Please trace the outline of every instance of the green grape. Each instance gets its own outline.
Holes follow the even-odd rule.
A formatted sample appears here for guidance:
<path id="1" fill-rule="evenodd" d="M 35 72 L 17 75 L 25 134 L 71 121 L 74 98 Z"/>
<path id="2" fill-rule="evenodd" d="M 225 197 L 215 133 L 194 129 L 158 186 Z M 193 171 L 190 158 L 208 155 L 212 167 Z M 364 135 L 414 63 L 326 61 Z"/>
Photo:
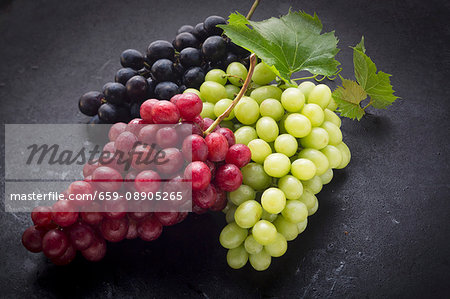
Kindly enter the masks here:
<path id="1" fill-rule="evenodd" d="M 226 92 L 227 94 L 227 98 L 232 99 L 234 99 L 239 92 L 240 90 L 240 88 L 236 86 L 231 84 L 226 84 L 228 85 L 225 85 Z"/>
<path id="2" fill-rule="evenodd" d="M 255 240 L 262 245 L 267 245 L 275 241 L 277 233 L 277 229 L 276 228 L 272 223 L 265 220 L 260 220 L 253 226 L 252 230 L 252 234 Z"/>
<path id="3" fill-rule="evenodd" d="M 275 177 L 279 178 L 289 173 L 291 166 L 290 160 L 289 159 L 286 155 L 279 153 L 273 153 L 266 157 L 264 161 L 264 169 L 267 174 L 273 177 Z"/>
<path id="4" fill-rule="evenodd" d="M 328 103 L 327 109 L 332 110 L 330 111 L 335 111 L 338 107 L 338 106 L 333 97 L 332 96 L 329 105 Z"/>
<path id="5" fill-rule="evenodd" d="M 274 214 L 270 213 L 263 209 L 263 213 L 262 214 L 261 219 L 266 220 L 270 222 L 273 222 L 276 218 L 277 220 L 278 214 Z"/>
<path id="6" fill-rule="evenodd" d="M 286 111 L 291 112 L 299 112 L 303 106 L 305 102 L 305 98 L 303 94 L 300 89 L 292 87 L 288 88 L 282 93 L 281 98 L 281 102 Z"/>
<path id="7" fill-rule="evenodd" d="M 301 138 L 306 136 L 310 133 L 311 129 L 311 123 L 307 117 L 298 113 L 295 113 L 288 115 L 284 122 L 284 126 L 287 132 L 293 136 L 297 138 Z"/>
<path id="8" fill-rule="evenodd" d="M 235 220 L 238 225 L 243 228 L 251 228 L 258 220 L 259 222 L 262 212 L 262 208 L 260 204 L 256 201 L 254 200 L 251 200 L 244 202 L 240 205 L 238 207 L 235 213 Z"/>
<path id="9" fill-rule="evenodd" d="M 305 81 L 300 84 L 299 83 L 298 90 L 299 88 L 307 99 L 309 95 L 309 94 L 314 87 L 316 86 L 313 82 L 309 81 Z"/>
<path id="10" fill-rule="evenodd" d="M 235 130 L 234 123 L 232 121 L 228 120 L 223 120 L 222 122 L 221 120 L 220 127 L 227 128 L 233 131 Z"/>
<path id="11" fill-rule="evenodd" d="M 322 128 L 318 127 L 313 127 L 311 130 L 310 134 L 304 137 L 300 140 L 301 146 L 304 148 L 311 148 L 319 150 L 327 146 L 329 141 L 329 136 L 326 130 Z"/>
<path id="12" fill-rule="evenodd" d="M 261 164 L 263 163 L 266 157 L 272 153 L 272 151 L 270 145 L 265 141 L 261 139 L 254 139 L 248 143 L 248 146 L 251 152 L 251 159 L 255 162 Z"/>
<path id="13" fill-rule="evenodd" d="M 275 140 L 278 135 L 279 132 L 277 123 L 272 118 L 268 117 L 261 117 L 256 124 L 256 131 L 259 137 L 265 141 L 267 142 L 271 142 Z"/>
<path id="14" fill-rule="evenodd" d="M 342 155 L 342 159 L 341 164 L 335 169 L 341 169 L 347 166 L 350 161 L 351 157 L 351 153 L 349 149 L 345 143 L 343 142 L 342 142 L 334 147 L 340 150 Z"/>
<path id="15" fill-rule="evenodd" d="M 214 109 L 214 113 L 216 117 L 218 117 L 227 110 L 230 105 L 232 104 L 232 100 L 228 99 L 221 99 L 215 104 Z M 234 118 L 235 117 L 234 112 L 233 110 L 232 110 L 228 117 L 227 117 L 223 120 L 230 120 Z"/>
<path id="16" fill-rule="evenodd" d="M 286 134 L 287 132 L 286 128 L 285 127 L 285 122 L 286 118 L 291 114 L 286 113 L 286 115 L 285 113 L 279 122 L 278 121 L 279 129 L 279 134 Z"/>
<path id="17" fill-rule="evenodd" d="M 232 202 L 228 201 L 227 200 L 227 204 L 225 208 L 223 209 L 222 210 L 222 211 L 225 215 L 229 210 L 231 207 L 235 206 Z"/>
<path id="18" fill-rule="evenodd" d="M 336 145 L 342 142 L 342 133 L 339 127 L 332 123 L 333 122 L 326 121 L 320 126 L 327 131 L 329 138 L 329 142 L 327 142 L 331 145 Z"/>
<path id="19" fill-rule="evenodd" d="M 243 184 L 247 185 L 257 191 L 266 189 L 271 185 L 272 181 L 271 177 L 265 172 L 263 166 L 259 164 L 255 163 L 249 163 L 241 169 L 243 177 Z"/>
<path id="20" fill-rule="evenodd" d="M 333 145 L 329 145 L 324 148 L 321 151 L 327 158 L 329 162 L 329 168 L 336 168 L 341 164 L 342 160 L 342 156 L 341 151 L 334 146 Z"/>
<path id="21" fill-rule="evenodd" d="M 282 90 L 276 86 L 269 85 L 267 86 L 258 87 L 251 92 L 250 97 L 254 99 L 258 104 L 260 104 L 265 100 L 269 98 L 279 100 L 281 100 Z"/>
<path id="22" fill-rule="evenodd" d="M 236 248 L 237 247 L 243 243 L 246 238 L 248 234 L 248 230 L 240 227 L 234 222 L 231 223 L 227 224 L 221 231 L 219 239 L 222 246 L 228 249 Z"/>
<path id="23" fill-rule="evenodd" d="M 271 187 L 273 188 L 266 189 L 263 193 L 261 199 L 261 203 L 264 210 L 268 212 L 273 214 L 277 214 L 281 212 L 284 208 L 286 203 L 286 199 L 285 195 L 281 189 L 275 188 Z"/>
<path id="24" fill-rule="evenodd" d="M 308 213 L 310 216 L 316 213 L 318 209 L 318 205 L 319 205 L 317 198 L 315 198 L 315 202 L 313 208 L 312 208 L 308 210 Z"/>
<path id="25" fill-rule="evenodd" d="M 265 116 L 270 117 L 276 121 L 277 121 L 281 120 L 285 112 L 285 111 L 282 105 L 279 100 L 273 99 L 265 99 L 260 105 L 260 112 L 261 116 Z"/>
<path id="26" fill-rule="evenodd" d="M 324 112 L 324 121 L 328 121 L 334 124 L 339 128 L 341 127 L 341 120 L 337 114 L 336 114 L 332 111 L 328 109 L 325 109 Z"/>
<path id="27" fill-rule="evenodd" d="M 308 210 L 305 204 L 299 201 L 295 200 L 288 200 L 285 207 L 281 213 L 285 219 L 295 224 L 303 221 L 307 218 L 308 214 Z"/>
<path id="28" fill-rule="evenodd" d="M 329 165 L 328 158 L 321 152 L 315 149 L 307 148 L 308 149 L 304 149 L 299 153 L 298 157 L 301 158 L 309 159 L 310 160 L 315 164 L 316 168 L 316 175 L 320 176 L 320 175 L 324 174 L 329 167 Z"/>
<path id="29" fill-rule="evenodd" d="M 315 165 L 311 160 L 305 159 L 296 159 L 296 160 L 292 162 L 291 168 L 291 172 L 297 179 L 302 180 L 308 180 L 312 178 L 316 173 L 316 169 L 317 169 Z"/>
<path id="30" fill-rule="evenodd" d="M 228 199 L 234 204 L 238 206 L 242 204 L 243 202 L 253 200 L 256 198 L 256 192 L 249 186 L 242 184 L 239 188 L 231 192 L 228 192 Z"/>
<path id="31" fill-rule="evenodd" d="M 236 130 L 244 126 L 244 125 L 238 122 L 237 122 L 235 123 L 234 124 L 234 129 Z M 255 130 L 255 134 L 256 136 L 256 132 Z"/>
<path id="32" fill-rule="evenodd" d="M 204 81 L 213 81 L 218 83 L 222 85 L 225 85 L 227 81 L 226 73 L 223 70 L 219 69 L 211 69 L 206 75 Z"/>
<path id="33" fill-rule="evenodd" d="M 193 88 L 190 88 L 186 89 L 183 93 L 183 94 L 186 93 L 193 93 L 200 97 L 200 98 L 203 102 L 205 100 L 203 99 L 199 90 Z"/>
<path id="34" fill-rule="evenodd" d="M 303 186 L 301 182 L 295 177 L 291 175 L 287 175 L 283 177 L 278 181 L 278 188 L 282 190 L 285 195 L 286 199 L 299 199 L 303 192 Z"/>
<path id="35" fill-rule="evenodd" d="M 284 154 L 289 157 L 293 156 L 296 152 L 298 148 L 298 143 L 296 139 L 291 135 L 287 134 L 282 134 L 277 137 L 274 143 L 274 147 L 276 151 L 276 152 Z"/>
<path id="36" fill-rule="evenodd" d="M 249 259 L 250 263 L 255 270 L 259 271 L 263 271 L 267 269 L 270 265 L 271 263 L 271 256 L 265 250 L 261 250 L 259 253 L 255 254 L 250 254 Z"/>
<path id="37" fill-rule="evenodd" d="M 200 115 L 203 118 L 208 118 L 215 119 L 216 117 L 214 111 L 215 105 L 212 103 L 207 102 L 203 102 L 203 106 L 202 111 Z"/>
<path id="38" fill-rule="evenodd" d="M 278 257 L 283 256 L 287 249 L 287 243 L 286 239 L 282 234 L 278 233 L 277 232 L 277 236 L 274 242 L 270 244 L 264 246 L 264 248 L 268 254 L 269 254 L 273 257 Z"/>
<path id="39" fill-rule="evenodd" d="M 305 188 L 303 193 L 299 200 L 301 202 L 305 205 L 308 210 L 308 216 L 310 216 L 311 215 L 309 211 L 313 209 L 316 203 L 317 199 L 315 195 L 310 190 Z"/>
<path id="40" fill-rule="evenodd" d="M 228 79 L 229 82 L 236 86 L 242 86 L 244 81 L 247 76 L 247 71 L 246 67 L 242 64 L 238 62 L 233 62 L 227 66 L 226 73 L 231 76 L 229 76 Z"/>
<path id="41" fill-rule="evenodd" d="M 255 129 L 249 126 L 243 126 L 239 128 L 233 133 L 235 134 L 236 144 L 243 144 L 248 145 L 248 144 L 250 141 L 258 138 L 257 134 Z"/>
<path id="42" fill-rule="evenodd" d="M 241 99 L 235 107 L 234 110 L 235 116 L 240 123 L 248 125 L 255 123 L 258 120 L 259 116 L 259 106 L 257 102 L 251 98 L 249 97 L 242 97 Z"/>
<path id="43" fill-rule="evenodd" d="M 307 117 L 310 121 L 312 126 L 320 126 L 324 121 L 324 112 L 320 106 L 316 104 L 305 104 L 301 112 L 301 114 Z"/>
<path id="44" fill-rule="evenodd" d="M 330 88 L 326 85 L 324 84 L 320 84 L 316 86 L 310 91 L 310 92 L 308 96 L 308 103 L 314 103 L 318 105 L 323 109 L 327 108 L 327 107 L 331 100 L 331 92 Z"/>
<path id="45" fill-rule="evenodd" d="M 308 222 L 306 218 L 303 222 L 301 222 L 297 223 L 298 233 L 300 234 L 305 230 L 307 226 L 307 222 Z"/>
<path id="46" fill-rule="evenodd" d="M 234 214 L 235 216 L 235 212 L 237 208 L 236 206 L 231 206 L 233 207 L 230 207 L 226 214 L 226 221 L 227 223 L 231 223 L 235 221 Z"/>
<path id="47" fill-rule="evenodd" d="M 259 244 L 253 237 L 250 233 L 246 239 L 244 243 L 245 250 L 250 254 L 256 254 L 260 252 L 263 249 L 263 245 Z"/>
<path id="48" fill-rule="evenodd" d="M 280 214 L 274 222 L 274 224 L 278 232 L 282 234 L 286 239 L 287 241 L 291 241 L 295 239 L 298 235 L 298 230 L 297 225 L 287 220 L 281 215 Z"/>
<path id="49" fill-rule="evenodd" d="M 200 87 L 200 91 L 202 98 L 206 101 L 211 103 L 215 103 L 222 99 L 226 98 L 227 96 L 226 91 L 224 86 L 216 82 L 210 81 L 205 81 Z"/>
<path id="50" fill-rule="evenodd" d="M 243 267 L 247 262 L 249 257 L 247 252 L 243 245 L 239 245 L 241 246 L 231 249 L 229 249 L 227 253 L 227 262 L 230 267 L 234 269 L 239 269 Z"/>
<path id="51" fill-rule="evenodd" d="M 276 75 L 265 63 L 261 62 L 255 66 L 254 72 L 252 76 L 252 81 L 260 85 L 265 85 L 269 83 L 274 80 L 275 80 L 276 76 Z"/>
<path id="52" fill-rule="evenodd" d="M 304 188 L 309 190 L 313 193 L 316 194 L 320 192 L 323 186 L 322 181 L 319 176 L 315 176 L 311 179 L 306 181 L 302 181 L 302 184 Z"/>
<path id="53" fill-rule="evenodd" d="M 322 175 L 320 177 L 321 180 L 323 185 L 330 183 L 333 177 L 333 172 L 331 168 L 329 169 Z"/>

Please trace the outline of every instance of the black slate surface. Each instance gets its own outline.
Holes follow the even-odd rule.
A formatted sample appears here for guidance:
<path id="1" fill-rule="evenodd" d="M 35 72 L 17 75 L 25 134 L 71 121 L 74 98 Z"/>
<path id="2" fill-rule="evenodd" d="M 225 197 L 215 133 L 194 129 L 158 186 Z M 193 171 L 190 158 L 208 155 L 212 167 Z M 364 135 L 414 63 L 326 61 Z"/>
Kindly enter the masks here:
<path id="1" fill-rule="evenodd" d="M 346 46 L 356 44 L 364 34 L 368 53 L 382 70 L 393 74 L 392 82 L 401 99 L 386 111 L 377 111 L 360 122 L 344 120 L 342 126 L 344 137 L 352 152 L 352 160 L 348 168 L 336 172 L 333 180 L 319 195 L 320 206 L 305 232 L 289 245 L 288 251 L 283 257 L 274 259 L 270 269 L 262 273 L 255 272 L 248 266 L 236 272 L 226 265 L 225 250 L 219 246 L 218 235 L 225 222 L 222 213 L 193 216 L 179 226 L 166 228 L 160 240 L 150 243 L 131 241 L 109 244 L 106 259 L 96 264 L 89 263 L 79 257 L 67 268 L 51 265 L 42 254 L 28 253 L 20 243 L 21 232 L 32 223 L 28 214 L 0 213 L 1 232 L 0 237 L 0 298 L 108 297 L 130 298 L 135 297 L 229 297 L 290 297 L 320 298 L 329 297 L 396 297 L 421 298 L 450 296 L 449 155 L 449 91 L 448 87 L 450 32 L 449 26 L 450 6 L 447 1 L 344 1 L 262 1 L 254 15 L 255 21 L 286 13 L 289 7 L 318 13 L 326 30 L 336 30 L 342 52 L 337 56 L 344 66 L 343 77 L 352 76 L 351 52 Z M 171 40 L 180 25 L 198 23 L 210 14 L 227 15 L 236 9 L 245 14 L 251 5 L 250 1 L 96 1 L 19 0 L 0 2 L 0 102 L 1 123 L 79 123 L 87 120 L 77 110 L 77 98 L 86 91 L 99 89 L 111 79 L 119 65 L 118 55 L 126 48 L 144 50 L 150 41 L 162 38 Z"/>

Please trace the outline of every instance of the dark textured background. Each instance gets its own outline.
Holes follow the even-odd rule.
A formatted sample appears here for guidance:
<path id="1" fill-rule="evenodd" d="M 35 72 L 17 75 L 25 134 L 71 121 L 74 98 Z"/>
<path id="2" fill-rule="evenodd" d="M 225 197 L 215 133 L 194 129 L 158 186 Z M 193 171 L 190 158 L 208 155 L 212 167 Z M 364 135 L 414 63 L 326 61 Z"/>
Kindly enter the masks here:
<path id="1" fill-rule="evenodd" d="M 255 21 L 286 13 L 289 7 L 318 13 L 326 30 L 336 30 L 342 52 L 337 56 L 344 66 L 343 77 L 352 76 L 351 50 L 346 47 L 357 43 L 364 34 L 368 52 L 381 70 L 393 74 L 392 83 L 401 99 L 386 111 L 379 111 L 359 122 L 344 120 L 342 129 L 353 156 L 349 168 L 336 172 L 334 180 L 319 195 L 320 207 L 309 223 L 307 230 L 289 245 L 288 251 L 283 257 L 274 259 L 269 270 L 259 274 L 248 266 L 237 272 L 226 266 L 225 250 L 219 246 L 218 236 L 225 220 L 221 213 L 190 217 L 182 224 L 166 229 L 159 240 L 149 243 L 127 241 L 108 245 L 107 257 L 100 263 L 87 263 L 80 256 L 68 267 L 54 267 L 42 255 L 27 252 L 20 243 L 21 233 L 31 222 L 28 214 L 0 213 L 0 296 L 7 298 L 80 297 L 228 297 L 436 297 L 450 294 L 449 158 L 449 108 L 450 94 L 448 89 L 450 32 L 449 25 L 450 7 L 447 1 L 376 1 L 370 0 L 348 1 L 273 1 L 263 0 L 254 17 Z M 250 1 L 104 1 L 17 0 L 1 1 L 0 14 L 0 116 L 2 123 L 79 123 L 87 120 L 77 110 L 77 98 L 86 91 L 99 89 L 111 79 L 119 66 L 118 55 L 127 47 L 144 51 L 149 42 L 159 38 L 172 40 L 178 27 L 184 24 L 195 24 L 212 14 L 227 15 L 236 9 L 245 14 L 251 5 Z"/>

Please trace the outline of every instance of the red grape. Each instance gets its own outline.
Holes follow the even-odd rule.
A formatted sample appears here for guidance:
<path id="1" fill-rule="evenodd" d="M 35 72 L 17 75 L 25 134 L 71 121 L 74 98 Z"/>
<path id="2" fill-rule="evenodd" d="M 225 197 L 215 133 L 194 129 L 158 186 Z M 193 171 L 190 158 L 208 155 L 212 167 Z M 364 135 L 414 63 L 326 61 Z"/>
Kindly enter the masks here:
<path id="1" fill-rule="evenodd" d="M 156 134 L 156 142 L 161 148 L 165 148 L 174 147 L 179 143 L 178 135 L 176 129 L 172 127 L 163 127 L 158 130 Z"/>
<path id="2" fill-rule="evenodd" d="M 43 206 L 37 206 L 32 210 L 31 217 L 34 224 L 40 227 L 46 227 L 51 224 L 52 220 L 51 207 Z"/>
<path id="3" fill-rule="evenodd" d="M 217 194 L 215 202 L 210 208 L 211 211 L 220 211 L 224 209 L 226 207 L 227 203 L 227 198 L 226 193 L 225 191 L 218 188 L 215 188 Z"/>
<path id="4" fill-rule="evenodd" d="M 47 257 L 51 259 L 59 257 L 63 255 L 67 249 L 69 245 L 69 241 L 66 235 L 63 231 L 56 229 L 52 229 L 47 232 L 44 236 L 42 240 L 42 249 L 44 253 Z"/>
<path id="5" fill-rule="evenodd" d="M 155 216 L 151 216 L 151 217 L 146 218 L 139 223 L 137 228 L 138 234 L 141 239 L 145 241 L 151 241 L 156 239 L 161 235 L 163 227 L 161 223 L 159 221 Z"/>
<path id="6" fill-rule="evenodd" d="M 94 233 L 91 228 L 91 227 L 85 224 L 81 223 L 76 223 L 69 228 L 69 237 L 71 242 L 75 249 L 80 250 L 84 250 L 88 248 L 92 243 L 94 238 Z"/>
<path id="7" fill-rule="evenodd" d="M 147 125 L 141 129 L 139 133 L 138 138 L 143 144 L 151 145 L 155 143 L 156 143 L 156 134 L 158 130 L 159 126 L 155 125 Z"/>
<path id="8" fill-rule="evenodd" d="M 185 138 L 182 145 L 182 149 L 183 155 L 187 162 L 188 161 L 206 161 L 208 154 L 208 147 L 204 138 L 198 135 L 194 134 Z"/>
<path id="9" fill-rule="evenodd" d="M 95 186 L 99 189 L 103 191 L 110 191 L 112 192 L 117 191 L 121 188 L 123 181 L 121 174 L 116 170 L 110 167 L 101 166 L 94 170 L 92 177 L 93 182 Z"/>
<path id="10" fill-rule="evenodd" d="M 104 204 L 105 217 L 111 219 L 119 219 L 125 217 L 128 210 L 127 201 L 124 199 L 118 198 L 118 199 L 106 201 Z"/>
<path id="11" fill-rule="evenodd" d="M 175 104 L 180 112 L 181 117 L 185 120 L 192 120 L 201 113 L 203 106 L 203 104 L 200 98 L 196 94 L 192 93 L 185 93 L 178 97 Z"/>
<path id="12" fill-rule="evenodd" d="M 144 145 L 140 145 L 136 146 L 130 154 L 131 156 L 131 165 L 134 169 L 139 170 L 147 170 L 152 168 L 156 165 L 152 162 L 155 158 L 157 153 L 157 149 L 152 146 L 146 144 Z"/>
<path id="13" fill-rule="evenodd" d="M 182 154 L 179 149 L 175 148 L 167 148 L 163 150 L 165 154 L 164 163 L 157 164 L 156 167 L 159 173 L 163 175 L 167 175 L 176 173 L 178 171 L 183 167 L 184 161 Z"/>
<path id="14" fill-rule="evenodd" d="M 92 185 L 88 182 L 84 181 L 76 181 L 72 183 L 71 183 L 68 188 L 68 193 L 72 195 L 73 204 L 80 205 L 84 202 L 83 201 L 88 199 L 89 198 L 84 198 L 83 195 L 91 195 L 94 193 L 94 189 Z"/>
<path id="15" fill-rule="evenodd" d="M 207 136 L 206 136 L 205 140 L 208 147 L 208 160 L 215 162 L 226 160 L 225 159 L 228 149 L 228 142 L 226 138 L 222 135 L 218 133 L 212 133 Z"/>
<path id="16" fill-rule="evenodd" d="M 138 192 L 146 192 L 146 193 L 158 191 L 160 187 L 161 181 L 159 174 L 154 171 L 150 170 L 144 170 L 137 175 L 135 179 L 135 187 Z"/>
<path id="17" fill-rule="evenodd" d="M 89 206 L 83 206 L 80 213 L 82 221 L 88 224 L 93 226 L 97 225 L 101 222 L 103 218 L 103 214 L 100 211 L 101 208 L 99 204 L 95 202 L 91 202 Z"/>
<path id="18" fill-rule="evenodd" d="M 27 250 L 34 253 L 38 253 L 38 252 L 42 251 L 43 230 L 38 230 L 35 226 L 31 226 L 25 230 L 22 236 L 22 243 Z"/>
<path id="19" fill-rule="evenodd" d="M 236 190 L 242 183 L 242 173 L 236 165 L 232 164 L 225 164 L 218 168 L 216 172 L 215 179 L 216 185 L 221 189 L 230 192 Z"/>
<path id="20" fill-rule="evenodd" d="M 76 250 L 72 244 L 69 244 L 69 245 L 66 250 L 61 256 L 56 258 L 52 258 L 51 261 L 55 264 L 61 266 L 69 264 L 76 256 Z"/>
<path id="21" fill-rule="evenodd" d="M 69 226 L 76 222 L 79 214 L 73 203 L 67 200 L 59 200 L 53 205 L 52 210 L 52 221 L 56 224 L 60 226 L 65 227 Z"/>
<path id="22" fill-rule="evenodd" d="M 176 224 L 178 219 L 178 212 L 155 212 L 154 214 L 161 224 L 165 226 L 170 226 Z"/>
<path id="23" fill-rule="evenodd" d="M 188 214 L 188 212 L 179 212 L 178 215 L 177 219 L 177 223 L 179 223 L 183 221 L 183 220 L 187 218 Z"/>
<path id="24" fill-rule="evenodd" d="M 137 137 L 139 133 L 142 128 L 146 126 L 146 125 L 150 123 L 140 118 L 135 118 L 129 122 L 126 128 L 126 131 L 133 133 Z"/>
<path id="25" fill-rule="evenodd" d="M 95 235 L 94 240 L 90 247 L 82 251 L 81 252 L 85 259 L 89 261 L 95 262 L 100 260 L 105 256 L 106 252 L 106 243 L 104 239 L 101 236 Z"/>
<path id="26" fill-rule="evenodd" d="M 200 208 L 207 209 L 214 205 L 217 196 L 215 188 L 210 184 L 206 187 L 206 189 L 198 191 L 193 191 L 192 195 L 192 199 L 195 204 L 196 205 L 200 207 Z"/>
<path id="27" fill-rule="evenodd" d="M 102 150 L 102 156 L 106 157 L 103 159 L 108 159 L 112 158 L 112 154 L 114 154 L 115 150 L 115 143 L 116 142 L 112 141 L 105 144 Z M 108 155 L 106 155 L 106 153 L 111 153 Z"/>
<path id="28" fill-rule="evenodd" d="M 125 238 L 128 239 L 135 239 L 138 237 L 137 226 L 137 221 L 133 219 L 129 218 L 128 223 L 128 228 L 127 233 Z"/>
<path id="29" fill-rule="evenodd" d="M 130 150 L 134 147 L 135 147 L 136 143 L 138 140 L 136 136 L 133 133 L 126 131 L 117 136 L 117 137 L 115 141 L 115 147 L 116 151 L 119 151 L 123 153 L 128 154 Z"/>
<path id="30" fill-rule="evenodd" d="M 206 160 L 205 163 L 209 168 L 211 173 L 211 177 L 212 179 L 215 175 L 215 172 L 217 167 L 216 164 L 208 160 Z"/>
<path id="31" fill-rule="evenodd" d="M 204 117 L 203 122 L 202 130 L 205 131 L 206 131 L 214 122 L 215 121 L 209 118 L 205 118 Z M 220 125 L 218 125 L 214 128 L 213 132 L 217 131 L 220 127 L 221 129 Z"/>
<path id="32" fill-rule="evenodd" d="M 206 213 L 208 210 L 209 209 L 205 209 L 198 206 L 194 203 L 192 207 L 192 212 L 193 212 L 199 215 Z"/>
<path id="33" fill-rule="evenodd" d="M 100 226 L 100 230 L 103 236 L 107 241 L 114 242 L 118 242 L 122 240 L 126 237 L 128 230 L 128 221 L 127 217 L 122 217 L 124 218 L 116 219 L 104 219 L 101 224 Z"/>
<path id="34" fill-rule="evenodd" d="M 234 134 L 230 129 L 226 128 L 220 128 L 215 132 L 222 135 L 227 139 L 228 145 L 229 147 L 235 144 L 235 138 Z"/>
<path id="35" fill-rule="evenodd" d="M 83 175 L 85 178 L 91 175 L 94 170 L 101 165 L 98 162 L 92 163 L 87 162 L 84 166 L 83 169 Z"/>
<path id="36" fill-rule="evenodd" d="M 153 105 L 151 113 L 152 118 L 154 123 L 159 124 L 174 124 L 178 122 L 180 118 L 180 114 L 177 107 L 172 103 L 168 101 L 163 100 L 158 102 Z"/>
<path id="37" fill-rule="evenodd" d="M 199 161 L 195 161 L 188 164 L 184 172 L 184 178 L 188 180 L 192 180 L 192 189 L 196 191 L 202 190 L 206 188 L 209 184 L 211 179 L 211 173 L 209 167 L 203 162 Z"/>
<path id="38" fill-rule="evenodd" d="M 180 98 L 184 95 L 180 94 L 177 94 L 173 96 L 170 100 L 170 102 L 176 105 L 177 102 L 179 98 Z"/>
<path id="39" fill-rule="evenodd" d="M 241 144 L 235 144 L 229 148 L 225 158 L 226 163 L 233 164 L 240 168 L 244 167 L 246 165 L 250 162 L 251 158 L 251 152 L 247 145 Z"/>
<path id="40" fill-rule="evenodd" d="M 190 135 L 192 135 L 193 134 L 194 126 L 197 126 L 196 125 L 190 122 L 184 121 L 183 122 L 178 124 L 175 128 L 177 132 L 178 138 L 180 141 L 183 140 Z"/>
<path id="41" fill-rule="evenodd" d="M 148 122 L 152 123 L 153 122 L 152 115 L 152 109 L 154 105 L 155 104 L 159 102 L 157 99 L 149 99 L 142 103 L 141 107 L 140 108 L 140 114 L 141 118 Z"/>
<path id="42" fill-rule="evenodd" d="M 108 137 L 110 141 L 114 141 L 116 139 L 118 135 L 125 131 L 127 124 L 126 124 L 122 122 L 118 122 L 111 126 L 110 131 L 109 129 Z"/>

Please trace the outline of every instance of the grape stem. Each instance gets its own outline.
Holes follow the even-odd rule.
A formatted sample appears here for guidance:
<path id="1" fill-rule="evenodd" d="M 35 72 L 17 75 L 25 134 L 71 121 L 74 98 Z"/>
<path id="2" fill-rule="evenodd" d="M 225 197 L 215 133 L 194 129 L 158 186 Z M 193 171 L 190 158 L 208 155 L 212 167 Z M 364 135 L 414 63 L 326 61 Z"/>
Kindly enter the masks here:
<path id="1" fill-rule="evenodd" d="M 259 0 L 255 0 L 253 4 L 246 17 L 247 20 L 250 20 L 255 10 L 259 4 L 260 1 Z"/>
<path id="2" fill-rule="evenodd" d="M 204 132 L 205 136 L 211 133 L 216 127 L 216 126 L 220 124 L 222 120 L 229 116 L 231 112 L 248 89 L 254 70 L 256 63 L 256 56 L 255 54 L 251 54 L 250 59 L 250 65 L 248 73 L 243 85 L 241 89 L 236 97 L 232 102 L 230 106 L 214 121 L 208 129 Z"/>

